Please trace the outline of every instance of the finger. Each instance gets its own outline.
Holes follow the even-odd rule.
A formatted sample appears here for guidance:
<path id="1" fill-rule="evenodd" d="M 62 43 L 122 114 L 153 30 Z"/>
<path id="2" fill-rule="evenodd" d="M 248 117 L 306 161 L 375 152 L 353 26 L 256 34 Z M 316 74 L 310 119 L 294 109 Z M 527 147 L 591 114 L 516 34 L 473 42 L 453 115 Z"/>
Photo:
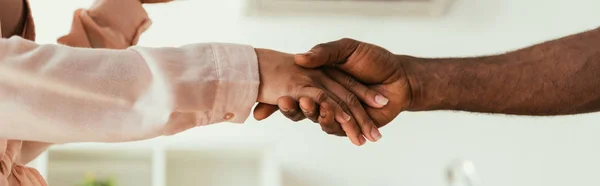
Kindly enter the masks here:
<path id="1" fill-rule="evenodd" d="M 326 79 L 321 82 L 325 88 L 332 92 L 336 97 L 341 98 L 339 101 L 340 105 L 346 110 L 350 111 L 356 121 L 357 124 L 360 128 L 361 133 L 368 139 L 373 142 L 377 141 L 381 138 L 381 134 L 373 121 L 369 116 L 356 96 L 348 90 L 341 85 L 334 81 L 330 79 Z"/>
<path id="2" fill-rule="evenodd" d="M 336 109 L 337 104 L 334 100 L 329 97 L 328 93 L 321 89 L 313 87 L 304 87 L 299 90 L 297 97 L 305 97 L 310 99 L 317 104 L 322 106 L 319 108 L 321 117 L 330 117 L 335 122 L 331 122 L 328 120 L 324 123 L 319 122 L 323 130 L 329 134 L 338 133 L 344 130 L 340 127 L 342 126 L 336 122 L 336 115 L 338 115 Z"/>
<path id="3" fill-rule="evenodd" d="M 318 119 L 317 119 L 323 131 L 327 133 L 328 134 L 339 136 L 346 136 L 346 133 L 341 128 L 339 123 L 335 121 L 334 107 L 330 104 L 326 102 L 325 102 L 321 104 L 320 103 L 319 114 Z"/>
<path id="4" fill-rule="evenodd" d="M 309 68 L 313 68 L 328 65 L 340 64 L 346 62 L 347 60 L 358 47 L 361 42 L 351 39 L 346 38 L 331 42 L 319 44 L 312 48 L 309 52 L 302 54 L 295 55 L 295 63 L 298 65 Z"/>
<path id="5" fill-rule="evenodd" d="M 372 107 L 377 108 L 381 108 L 388 104 L 389 99 L 377 92 L 371 89 L 359 82 L 354 78 L 339 70 L 335 68 L 327 68 L 325 71 L 331 78 L 343 86 L 350 91 L 355 95 L 363 102 Z"/>
<path id="6" fill-rule="evenodd" d="M 253 114 L 254 118 L 259 121 L 263 120 L 270 116 L 271 115 L 279 109 L 276 105 L 270 105 L 262 103 L 259 103 L 254 109 Z"/>
<path id="7" fill-rule="evenodd" d="M 346 113 L 348 113 L 348 109 L 344 109 L 341 105 L 342 105 L 342 101 L 337 101 L 337 103 L 334 107 L 336 111 L 336 115 L 335 120 L 339 123 L 340 123 L 343 130 L 347 135 L 353 144 L 359 146 L 363 145 L 366 141 L 365 137 L 361 134 L 361 129 L 357 123 L 357 121 L 349 115 Z"/>
<path id="8" fill-rule="evenodd" d="M 365 143 L 366 141 L 361 132 L 360 128 L 356 122 L 356 120 L 348 114 L 348 110 L 344 110 L 341 105 L 343 104 L 338 97 L 332 94 L 325 92 L 324 90 L 313 87 L 305 87 L 300 91 L 304 90 L 308 93 L 307 97 L 312 97 L 319 104 L 328 103 L 333 107 L 333 111 L 335 120 L 340 124 L 342 128 L 350 139 L 353 144 L 359 146 Z M 331 79 L 330 82 L 334 82 Z"/>
<path id="9" fill-rule="evenodd" d="M 314 101 L 309 98 L 305 97 L 300 97 L 299 100 L 300 105 L 299 103 L 300 108 L 305 116 L 314 122 L 318 122 L 319 109 Z"/>
<path id="10" fill-rule="evenodd" d="M 284 116 L 295 122 L 302 120 L 305 118 L 303 114 L 300 110 L 298 104 L 298 102 L 291 97 L 287 96 L 283 96 L 285 97 L 279 97 L 277 101 L 279 108 Z"/>

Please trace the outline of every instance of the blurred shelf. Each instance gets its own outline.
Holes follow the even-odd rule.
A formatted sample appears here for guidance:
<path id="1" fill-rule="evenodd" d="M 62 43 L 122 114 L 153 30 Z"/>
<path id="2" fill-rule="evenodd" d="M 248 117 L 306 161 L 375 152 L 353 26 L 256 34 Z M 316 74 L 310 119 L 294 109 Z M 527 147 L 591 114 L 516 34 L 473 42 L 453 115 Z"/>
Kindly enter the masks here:
<path id="1" fill-rule="evenodd" d="M 118 185 L 139 186 L 146 186 L 151 185 L 152 169 L 152 157 L 151 151 L 147 151 L 131 150 L 127 151 L 121 150 L 116 151 L 94 150 L 52 150 L 48 152 L 48 181 L 49 185 L 76 186 L 82 184 L 86 177 L 92 175 L 99 180 L 114 178 Z"/>
<path id="2" fill-rule="evenodd" d="M 42 172 L 46 172 L 49 185 L 64 186 L 80 186 L 88 175 L 92 175 L 99 180 L 113 178 L 116 182 L 116 186 L 185 186 L 189 185 L 224 186 L 278 186 L 279 177 L 276 161 L 269 161 L 265 164 L 266 150 L 258 148 L 251 149 L 243 148 L 226 148 L 198 149 L 156 146 L 149 148 L 141 145 L 136 148 L 126 148 L 122 147 L 116 148 L 52 148 L 31 164 Z"/>
<path id="3" fill-rule="evenodd" d="M 167 186 L 187 186 L 191 184 L 197 185 L 216 186 L 237 186 L 241 185 L 248 186 L 260 186 L 261 156 L 260 152 L 246 151 L 241 150 L 235 151 L 201 151 L 179 150 L 167 151 L 167 159 L 166 163 L 167 177 Z"/>

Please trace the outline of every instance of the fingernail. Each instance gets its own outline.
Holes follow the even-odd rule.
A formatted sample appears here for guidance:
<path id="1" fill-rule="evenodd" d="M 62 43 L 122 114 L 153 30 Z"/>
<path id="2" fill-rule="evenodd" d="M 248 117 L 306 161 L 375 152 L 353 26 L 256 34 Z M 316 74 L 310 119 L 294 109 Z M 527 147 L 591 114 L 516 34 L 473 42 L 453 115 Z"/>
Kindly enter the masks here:
<path id="1" fill-rule="evenodd" d="M 288 112 L 292 109 L 286 108 L 281 108 L 281 110 L 285 112 Z"/>
<path id="2" fill-rule="evenodd" d="M 311 51 L 309 51 L 307 52 L 298 54 L 301 55 L 310 55 L 314 52 Z"/>
<path id="3" fill-rule="evenodd" d="M 376 141 L 380 140 L 382 136 L 378 129 L 379 128 L 373 127 L 372 132 L 371 130 L 371 135 L 375 140 Z"/>
<path id="4" fill-rule="evenodd" d="M 351 120 L 351 116 L 346 113 L 342 113 L 344 114 L 342 115 L 344 120 L 346 121 L 350 121 Z"/>
<path id="5" fill-rule="evenodd" d="M 321 110 L 319 114 L 319 115 L 321 118 L 325 118 L 326 116 L 326 111 L 325 110 Z"/>
<path id="6" fill-rule="evenodd" d="M 389 101 L 390 100 L 381 95 L 376 95 L 375 97 L 375 101 L 379 104 L 383 105 L 387 105 L 387 104 Z"/>

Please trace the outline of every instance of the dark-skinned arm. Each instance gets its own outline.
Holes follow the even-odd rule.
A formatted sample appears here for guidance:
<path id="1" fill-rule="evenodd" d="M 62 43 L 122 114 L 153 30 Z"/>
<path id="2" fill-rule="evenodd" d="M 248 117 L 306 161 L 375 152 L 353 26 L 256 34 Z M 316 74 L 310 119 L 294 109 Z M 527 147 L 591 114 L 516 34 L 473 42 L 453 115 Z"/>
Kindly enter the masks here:
<path id="1" fill-rule="evenodd" d="M 400 58 L 408 58 L 412 60 L 403 60 L 412 93 L 412 100 L 408 110 L 413 111 L 450 110 L 521 115 L 565 115 L 600 111 L 600 28 L 560 38 L 504 54 L 484 57 L 435 59 L 417 58 L 398 56 Z"/>

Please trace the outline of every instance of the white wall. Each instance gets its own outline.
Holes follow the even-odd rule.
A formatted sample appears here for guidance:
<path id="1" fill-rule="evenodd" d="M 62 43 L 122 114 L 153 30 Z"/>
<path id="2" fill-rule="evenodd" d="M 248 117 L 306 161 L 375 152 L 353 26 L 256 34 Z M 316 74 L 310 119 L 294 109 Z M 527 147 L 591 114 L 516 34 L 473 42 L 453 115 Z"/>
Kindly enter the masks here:
<path id="1" fill-rule="evenodd" d="M 465 157 L 473 161 L 485 186 L 525 186 L 600 185 L 595 173 L 600 165 L 599 132 L 598 115 L 546 118 L 528 118 L 445 112 L 403 113 L 394 122 L 382 129 L 383 137 L 381 142 L 355 148 L 348 140 L 324 135 L 317 125 L 306 122 L 295 124 L 288 122 L 279 115 L 259 124 L 250 118 L 244 126 L 225 125 L 211 126 L 207 130 L 222 128 L 223 133 L 211 133 L 212 137 L 207 139 L 223 138 L 233 141 L 269 141 L 275 144 L 272 149 L 285 172 L 285 183 L 290 186 L 361 185 L 376 185 L 439 186 L 444 185 L 444 166 L 455 158 Z M 167 5 L 163 7 L 153 6 L 147 7 L 154 21 L 153 27 L 144 35 L 140 44 L 148 46 L 174 46 L 194 42 L 207 42 L 211 41 L 240 43 L 290 52 L 303 52 L 315 44 L 344 37 L 350 37 L 378 44 L 397 53 L 425 56 L 469 56 L 496 53 L 523 47 L 534 43 L 600 26 L 600 0 L 458 0 L 447 17 L 437 19 L 358 17 L 308 17 L 250 18 L 241 16 L 243 0 L 188 0 L 185 6 Z M 68 30 L 72 10 L 76 7 L 85 7 L 91 1 L 73 0 L 61 0 L 62 8 L 50 6 L 57 1 L 32 0 L 38 28 L 39 43 L 52 43 L 54 39 Z M 182 138 L 206 134 L 201 128 L 186 132 Z"/>

